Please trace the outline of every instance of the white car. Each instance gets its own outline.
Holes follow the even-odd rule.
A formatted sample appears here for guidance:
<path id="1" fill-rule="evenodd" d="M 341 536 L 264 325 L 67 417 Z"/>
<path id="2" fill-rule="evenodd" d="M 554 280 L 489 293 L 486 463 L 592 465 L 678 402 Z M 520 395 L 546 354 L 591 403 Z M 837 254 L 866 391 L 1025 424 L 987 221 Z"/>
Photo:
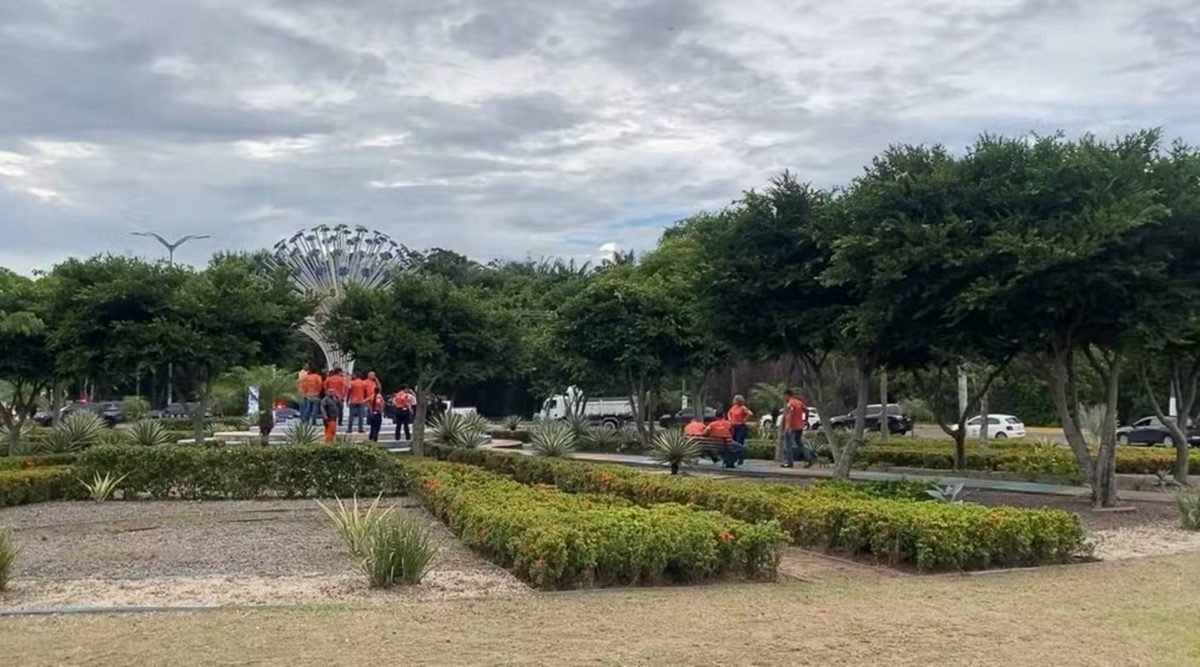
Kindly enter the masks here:
<path id="1" fill-rule="evenodd" d="M 807 428 L 815 430 L 820 427 L 820 415 L 817 409 L 812 407 L 807 407 Z M 760 426 L 765 429 L 770 429 L 774 427 L 774 417 L 769 413 L 760 417 Z"/>
<path id="2" fill-rule="evenodd" d="M 1025 437 L 1026 433 L 1025 425 L 1016 416 L 1000 414 L 988 414 L 988 437 L 992 439 L 1019 438 Z M 976 438 L 980 437 L 983 416 L 975 416 L 966 422 L 967 438 Z"/>

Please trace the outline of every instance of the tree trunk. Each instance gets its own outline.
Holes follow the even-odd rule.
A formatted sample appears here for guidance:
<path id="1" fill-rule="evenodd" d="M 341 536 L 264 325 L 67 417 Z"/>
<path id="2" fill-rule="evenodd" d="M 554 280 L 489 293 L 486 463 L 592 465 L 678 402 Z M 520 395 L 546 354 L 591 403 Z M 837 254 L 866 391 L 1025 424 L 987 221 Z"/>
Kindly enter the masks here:
<path id="1" fill-rule="evenodd" d="M 824 371 L 824 365 L 825 359 L 807 355 L 799 355 L 798 359 L 810 381 L 805 383 L 805 388 L 821 416 L 821 424 L 820 429 L 828 445 L 835 464 L 841 457 L 841 449 L 836 440 L 830 419 L 836 412 L 835 406 L 829 399 L 826 390 L 826 377 Z M 777 461 L 782 461 L 782 443 L 777 448 Z M 777 424 L 777 432 L 783 433 L 783 424 Z"/>
<path id="2" fill-rule="evenodd" d="M 423 384 L 418 383 L 414 385 L 415 404 L 413 408 L 413 416 L 411 450 L 413 456 L 425 456 L 424 442 L 425 428 L 425 420 L 427 412 L 427 393 Z"/>
<path id="3" fill-rule="evenodd" d="M 1177 400 L 1176 414 L 1170 420 L 1163 409 L 1150 383 L 1144 362 L 1138 365 L 1138 371 L 1146 397 L 1157 417 L 1167 426 L 1174 444 L 1176 457 L 1173 472 L 1175 480 L 1181 485 L 1189 485 L 1190 444 L 1188 438 L 1190 427 L 1190 417 L 1197 393 L 1197 385 L 1200 378 L 1200 363 L 1194 363 L 1191 368 L 1186 369 L 1181 368 L 1178 360 L 1172 360 L 1171 375 L 1172 388 Z"/>
<path id="4" fill-rule="evenodd" d="M 882 442 L 887 442 L 890 435 L 890 422 L 888 410 L 888 374 L 886 368 L 880 368 L 880 395 L 881 409 L 879 430 Z"/>
<path id="5" fill-rule="evenodd" d="M 989 397 L 986 391 L 980 394 L 980 410 L 981 422 L 980 437 L 981 445 L 986 448 L 990 438 L 990 434 Z"/>
<path id="6" fill-rule="evenodd" d="M 670 464 L 670 471 L 671 475 L 678 475 L 680 466 L 680 463 L 676 461 L 672 461 Z"/>
<path id="7" fill-rule="evenodd" d="M 1116 482 L 1115 459 L 1116 448 L 1115 435 L 1119 395 L 1119 382 L 1121 358 L 1115 354 L 1104 378 L 1106 387 L 1106 403 L 1100 444 L 1096 462 L 1095 483 L 1093 487 L 1093 504 L 1103 507 L 1115 507 L 1118 501 L 1118 491 Z"/>
<path id="8" fill-rule="evenodd" d="M 1065 437 L 1075 457 L 1085 484 L 1093 487 L 1094 467 L 1086 440 L 1080 430 L 1073 404 L 1074 395 L 1071 389 L 1073 385 L 1072 372 L 1072 365 L 1069 360 L 1070 352 L 1069 346 L 1056 346 L 1051 355 L 1051 365 L 1048 375 L 1052 398 L 1061 421 Z"/>
<path id="9" fill-rule="evenodd" d="M 833 477 L 840 479 L 848 479 L 853 460 L 858 450 L 862 445 L 865 437 L 866 417 L 866 407 L 869 401 L 871 364 L 869 358 L 865 355 L 860 355 L 857 364 L 857 389 L 856 414 L 853 433 L 842 454 L 835 463 Z"/>

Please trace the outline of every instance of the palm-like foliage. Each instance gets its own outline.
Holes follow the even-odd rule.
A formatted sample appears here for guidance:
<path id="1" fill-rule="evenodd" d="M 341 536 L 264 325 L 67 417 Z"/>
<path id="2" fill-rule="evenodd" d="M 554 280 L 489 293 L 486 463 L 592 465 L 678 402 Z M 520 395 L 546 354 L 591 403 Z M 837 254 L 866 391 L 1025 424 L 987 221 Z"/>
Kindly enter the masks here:
<path id="1" fill-rule="evenodd" d="M 154 446 L 170 444 L 174 439 L 158 420 L 144 419 L 134 423 L 127 431 L 126 440 L 129 444 L 140 446 Z"/>
<path id="2" fill-rule="evenodd" d="M 451 412 L 444 415 L 440 418 L 431 422 L 427 437 L 431 443 L 441 446 L 456 448 L 474 448 L 488 441 L 487 430 L 489 426 L 487 420 L 476 414 L 465 415 Z"/>
<path id="3" fill-rule="evenodd" d="M 17 557 L 18 550 L 10 528 L 0 528 L 0 591 L 5 590 L 11 575 L 12 569 Z"/>
<path id="4" fill-rule="evenodd" d="M 583 440 L 584 447 L 593 451 L 616 452 L 623 448 L 629 441 L 625 432 L 610 425 L 603 425 L 590 428 L 587 435 Z"/>
<path id="5" fill-rule="evenodd" d="M 319 428 L 310 423 L 298 423 L 293 425 L 286 434 L 283 441 L 285 445 L 314 445 L 323 442 L 323 433 Z"/>
<path id="6" fill-rule="evenodd" d="M 672 430 L 661 431 L 656 435 L 652 444 L 652 456 L 657 462 L 669 465 L 672 475 L 678 474 L 680 467 L 684 465 L 690 465 L 699 457 L 702 448 L 697 441 L 678 430 Z"/>
<path id="7" fill-rule="evenodd" d="M 574 431 L 569 424 L 563 421 L 540 421 L 530 430 L 530 443 L 533 450 L 538 456 L 553 457 L 564 457 L 575 451 L 578 439 Z"/>
<path id="8" fill-rule="evenodd" d="M 240 380 L 241 388 L 257 387 L 259 397 L 258 426 L 262 443 L 267 444 L 275 424 L 274 405 L 279 400 L 291 400 L 294 396 L 297 378 L 294 372 L 281 369 L 273 364 L 248 369 L 240 368 L 233 370 L 232 375 Z"/>
<path id="9" fill-rule="evenodd" d="M 523 420 L 520 415 L 509 415 L 503 419 L 502 423 L 504 427 L 510 431 L 517 430 L 521 425 Z"/>
<path id="10" fill-rule="evenodd" d="M 80 411 L 71 414 L 56 424 L 46 441 L 45 449 L 53 453 L 60 453 L 76 451 L 99 443 L 104 430 L 104 423 L 94 414 L 87 411 Z"/>

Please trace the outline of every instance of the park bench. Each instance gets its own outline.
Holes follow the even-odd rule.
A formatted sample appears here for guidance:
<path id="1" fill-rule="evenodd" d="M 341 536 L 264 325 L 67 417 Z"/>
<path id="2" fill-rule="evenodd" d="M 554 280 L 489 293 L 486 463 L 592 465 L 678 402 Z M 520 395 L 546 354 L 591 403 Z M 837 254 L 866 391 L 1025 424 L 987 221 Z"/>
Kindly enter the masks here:
<path id="1" fill-rule="evenodd" d="M 693 441 L 699 444 L 703 455 L 715 463 L 720 461 L 723 452 L 727 452 L 734 444 L 732 440 L 708 436 L 692 436 Z"/>

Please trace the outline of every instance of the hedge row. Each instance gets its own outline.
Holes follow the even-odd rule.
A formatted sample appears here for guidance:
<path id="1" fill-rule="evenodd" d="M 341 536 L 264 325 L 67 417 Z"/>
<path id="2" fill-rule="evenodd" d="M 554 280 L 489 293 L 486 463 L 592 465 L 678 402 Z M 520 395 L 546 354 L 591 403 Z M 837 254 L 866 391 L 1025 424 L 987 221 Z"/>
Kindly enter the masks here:
<path id="1" fill-rule="evenodd" d="M 643 505 L 670 502 L 694 505 L 749 522 L 777 520 L 797 545 L 821 548 L 856 555 L 868 555 L 892 565 L 910 565 L 922 570 L 970 570 L 1001 566 L 1019 566 L 1066 562 L 1086 551 L 1085 533 L 1078 517 L 1063 511 L 920 502 L 908 499 L 871 497 L 866 489 L 845 485 L 801 487 L 737 484 L 642 473 L 628 468 L 535 458 L 481 450 L 435 450 L 439 456 L 484 467 L 528 484 L 554 484 L 564 492 L 613 494 Z"/>
<path id="2" fill-rule="evenodd" d="M 0 470 L 0 507 L 5 507 L 31 503 L 80 498 L 84 496 L 84 490 L 76 475 L 75 469 L 69 466 L 48 466 L 25 469 L 12 469 Z"/>
<path id="3" fill-rule="evenodd" d="M 752 524 L 711 511 L 696 510 L 673 503 L 641 508 L 615 496 L 572 495 L 547 487 L 531 487 L 472 466 L 409 458 L 403 465 L 413 479 L 416 491 L 426 507 L 450 526 L 463 542 L 538 587 L 546 589 L 681 582 L 693 583 L 731 575 L 773 580 L 786 535 L 775 521 Z"/>
<path id="4" fill-rule="evenodd" d="M 188 499 L 248 499 L 268 497 L 345 497 L 400 493 L 405 481 L 399 476 L 395 462 L 382 449 L 360 445 L 332 446 L 328 445 L 286 446 L 231 445 L 222 447 L 203 447 L 166 445 L 157 447 L 107 446 L 94 447 L 83 453 L 78 464 L 79 476 L 90 480 L 95 474 L 125 476 L 119 486 L 126 498 L 137 498 L 141 493 L 157 499 L 173 498 Z"/>
<path id="5" fill-rule="evenodd" d="M 0 456 L 0 471 L 32 468 L 37 467 L 73 465 L 77 460 L 79 455 L 71 453 L 64 454 L 52 454 L 28 456 Z"/>
<path id="6" fill-rule="evenodd" d="M 1021 441 L 992 441 L 985 450 L 975 442 L 967 442 L 966 469 L 1050 476 L 1068 481 L 1079 481 L 1080 477 L 1075 457 L 1066 445 Z M 954 468 L 953 441 L 940 439 L 894 438 L 886 443 L 877 441 L 869 442 L 856 453 L 855 467 L 899 466 L 949 470 Z M 1116 458 L 1116 471 L 1122 474 L 1153 474 L 1157 471 L 1174 469 L 1175 453 L 1171 448 L 1118 446 Z M 774 443 L 766 441 L 747 442 L 747 458 L 770 460 L 774 457 Z M 1200 448 L 1190 452 L 1191 465 L 1200 466 Z"/>

